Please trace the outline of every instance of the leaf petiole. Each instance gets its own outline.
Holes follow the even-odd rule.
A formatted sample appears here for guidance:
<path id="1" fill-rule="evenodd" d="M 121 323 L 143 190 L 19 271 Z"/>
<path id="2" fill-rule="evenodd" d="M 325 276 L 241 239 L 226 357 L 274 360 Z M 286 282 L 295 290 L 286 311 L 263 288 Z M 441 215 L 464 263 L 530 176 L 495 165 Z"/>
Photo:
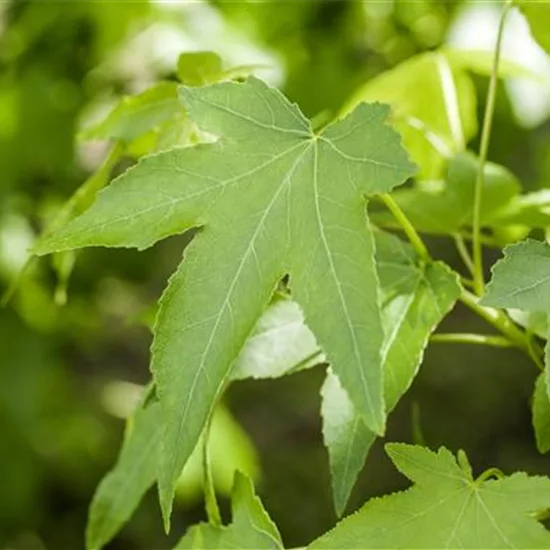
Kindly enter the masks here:
<path id="1" fill-rule="evenodd" d="M 210 433 L 214 411 L 214 408 L 210 414 L 204 431 L 203 450 L 203 465 L 204 487 L 205 506 L 209 523 L 216 526 L 220 526 L 222 524 L 221 515 L 216 497 L 213 477 L 211 468 L 209 443 L 210 439 Z"/>
<path id="2" fill-rule="evenodd" d="M 435 334 L 430 338 L 430 342 L 437 343 L 455 343 L 466 344 L 485 345 L 495 347 L 504 347 L 502 348 L 518 346 L 507 338 L 503 336 L 478 334 L 472 333 L 441 333 L 439 334 Z"/>
<path id="3" fill-rule="evenodd" d="M 482 246 L 481 239 L 481 221 L 482 197 L 485 180 L 484 168 L 488 157 L 488 151 L 495 109 L 498 80 L 498 75 L 504 27 L 507 16 L 513 3 L 509 0 L 504 6 L 501 15 L 499 24 L 493 64 L 491 74 L 482 131 L 479 158 L 479 164 L 474 193 L 472 240 L 473 272 L 476 293 L 482 296 L 484 289 L 484 280 Z"/>
<path id="4" fill-rule="evenodd" d="M 401 209 L 390 194 L 385 193 L 380 196 L 385 205 L 391 212 L 401 226 L 419 257 L 426 262 L 431 259 L 429 252 L 419 234 Z"/>

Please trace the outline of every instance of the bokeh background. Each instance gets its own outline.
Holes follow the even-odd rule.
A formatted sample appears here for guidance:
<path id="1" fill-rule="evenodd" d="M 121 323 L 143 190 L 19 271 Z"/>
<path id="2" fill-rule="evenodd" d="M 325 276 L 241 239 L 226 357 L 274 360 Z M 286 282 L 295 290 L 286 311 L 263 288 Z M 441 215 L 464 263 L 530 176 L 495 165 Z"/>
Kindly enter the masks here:
<path id="1" fill-rule="evenodd" d="M 250 64 L 266 66 L 259 74 L 279 87 L 311 117 L 335 114 L 364 82 L 418 53 L 443 46 L 489 50 L 495 42 L 499 3 L 433 0 L 232 2 L 228 1 L 0 1 L 0 290 L 4 291 L 19 276 L 18 288 L 0 315 L 0 549 L 82 549 L 87 509 L 97 483 L 115 461 L 127 417 L 143 384 L 147 383 L 150 334 L 145 321 L 181 255 L 187 237 L 169 239 L 144 252 L 92 249 L 79 252 L 73 265 L 57 265 L 46 258 L 34 263 L 19 277 L 35 237 L 77 187 L 98 167 L 107 152 L 105 142 L 85 142 L 77 137 L 82 128 L 110 110 L 120 96 L 139 92 L 160 79 L 173 79 L 178 54 L 188 51 L 217 51 L 227 66 Z M 289 547 L 302 546 L 334 525 L 327 455 L 322 445 L 319 392 L 324 373 L 323 366 L 278 380 L 238 382 L 229 389 L 217 436 L 220 451 L 214 461 L 222 499 L 235 464 L 255 475 L 259 493 Z M 418 379 L 391 417 L 386 440 L 413 441 L 467 451 L 477 471 L 494 465 L 507 472 L 518 470 L 550 474 L 550 461 L 536 452 L 528 407 L 537 370 L 517 351 L 437 344 L 429 348 Z M 550 86 L 520 80 L 500 85 L 490 159 L 511 168 L 528 191 L 550 186 Z M 155 492 L 151 490 L 127 527 L 108 547 L 114 550 L 165 549 L 191 524 L 205 517 L 196 471 L 189 473 L 178 498 L 171 537 L 164 536 Z M 403 488 L 405 480 L 393 470 L 379 441 L 370 455 L 349 505 L 350 512 L 370 497 Z M 503 54 L 535 72 L 550 74 L 548 58 L 531 39 L 525 20 L 515 11 L 508 26 Z M 448 331 L 491 331 L 459 306 L 443 324 Z M 450 239 L 430 238 L 432 252 L 458 268 L 459 260 Z M 480 121 L 489 79 L 474 76 Z M 123 157 L 112 172 L 123 171 L 133 160 Z M 499 250 L 487 250 L 488 264 L 497 259 Z M 476 151 L 476 137 L 468 146 Z"/>

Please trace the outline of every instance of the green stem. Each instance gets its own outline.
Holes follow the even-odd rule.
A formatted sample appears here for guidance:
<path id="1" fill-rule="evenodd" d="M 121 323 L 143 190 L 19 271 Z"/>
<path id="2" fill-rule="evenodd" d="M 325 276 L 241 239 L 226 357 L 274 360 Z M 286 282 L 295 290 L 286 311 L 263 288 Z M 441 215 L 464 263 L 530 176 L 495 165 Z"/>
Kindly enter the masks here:
<path id="1" fill-rule="evenodd" d="M 503 311 L 478 305 L 478 299 L 474 294 L 464 289 L 459 299 L 466 306 L 502 333 L 515 345 L 527 353 L 541 371 L 545 368 L 541 360 L 542 354 L 542 350 L 530 339 L 528 335 L 518 328 Z"/>
<path id="2" fill-rule="evenodd" d="M 540 370 L 544 370 L 544 364 L 541 358 L 543 353 L 539 346 L 533 341 L 531 337 L 516 326 L 504 311 L 482 306 L 478 304 L 478 297 L 467 290 L 463 289 L 459 300 L 475 313 L 501 332 L 511 343 L 524 351 L 533 361 Z M 421 238 L 412 225 L 405 214 L 389 194 L 383 194 L 381 197 L 396 219 L 409 239 L 413 247 L 419 256 L 425 261 L 433 261 Z"/>
<path id="3" fill-rule="evenodd" d="M 430 255 L 424 243 L 418 233 L 399 206 L 389 194 L 382 194 L 381 199 L 399 223 L 403 230 L 406 234 L 413 247 L 420 258 L 425 261 L 430 261 Z"/>
<path id="4" fill-rule="evenodd" d="M 473 261 L 467 248 L 464 239 L 461 234 L 457 233 L 458 234 L 452 235 L 458 252 L 469 272 L 473 275 L 475 271 Z"/>
<path id="5" fill-rule="evenodd" d="M 477 484 L 487 480 L 491 478 L 501 479 L 505 477 L 504 473 L 499 469 L 495 467 L 492 467 L 483 472 L 476 480 Z"/>
<path id="6" fill-rule="evenodd" d="M 215 490 L 210 461 L 209 448 L 210 433 L 214 408 L 209 415 L 204 433 L 203 448 L 203 467 L 205 503 L 206 511 L 209 523 L 216 526 L 220 526 L 222 524 L 221 515 L 216 497 Z"/>
<path id="7" fill-rule="evenodd" d="M 516 343 L 512 342 L 507 338 L 503 336 L 468 333 L 442 333 L 438 334 L 435 334 L 430 338 L 430 342 L 435 343 L 458 343 L 467 344 L 486 345 L 496 347 L 512 347 L 517 345 Z"/>
<path id="8" fill-rule="evenodd" d="M 484 280 L 482 246 L 480 238 L 481 232 L 482 195 L 485 184 L 484 168 L 487 160 L 495 108 L 498 83 L 498 75 L 504 27 L 512 2 L 508 1 L 504 6 L 500 19 L 493 63 L 481 136 L 478 171 L 475 186 L 473 212 L 473 243 L 472 241 L 475 290 L 478 295 L 482 295 L 484 291 Z"/>

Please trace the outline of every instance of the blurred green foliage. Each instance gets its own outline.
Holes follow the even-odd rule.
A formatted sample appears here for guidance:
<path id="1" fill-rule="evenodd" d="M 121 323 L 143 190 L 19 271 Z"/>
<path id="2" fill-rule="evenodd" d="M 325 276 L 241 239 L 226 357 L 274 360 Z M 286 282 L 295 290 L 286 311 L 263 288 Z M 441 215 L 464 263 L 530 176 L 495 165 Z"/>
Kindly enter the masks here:
<path id="1" fill-rule="evenodd" d="M 111 110 L 120 96 L 139 93 L 174 99 L 177 79 L 200 84 L 200 78 L 176 60 L 183 50 L 213 50 L 221 56 L 225 68 L 246 65 L 273 67 L 265 73 L 307 114 L 322 123 L 374 89 L 376 76 L 417 54 L 442 46 L 458 16 L 472 4 L 460 1 L 422 0 L 285 2 L 281 1 L 160 3 L 114 1 L 42 2 L 20 0 L 0 3 L 0 289 L 5 291 L 16 278 L 19 284 L 7 307 L 0 311 L 0 548 L 82 548 L 88 504 L 100 479 L 114 462 L 123 433 L 123 418 L 130 414 L 139 387 L 147 382 L 149 333 L 143 323 L 179 259 L 189 237 L 173 238 L 145 252 L 93 250 L 27 263 L 27 251 L 42 230 L 59 214 L 63 202 L 88 178 L 88 188 L 99 188 L 145 152 L 192 140 L 195 129 L 185 127 L 185 114 L 176 102 L 163 102 L 151 116 L 157 125 L 176 124 L 167 142 L 157 139 L 165 131 L 141 132 L 126 115 Z M 420 376 L 391 419 L 388 438 L 413 441 L 413 430 L 420 431 L 428 444 L 466 448 L 477 469 L 496 463 L 503 469 L 550 473 L 550 469 L 534 446 L 528 406 L 536 373 L 517 352 L 466 348 L 458 354 L 444 344 L 429 350 Z M 320 368 L 275 381 L 243 381 L 233 386 L 226 401 L 248 436 L 241 433 L 230 415 L 224 418 L 228 440 L 255 472 L 257 452 L 262 470 L 259 492 L 288 546 L 304 544 L 334 524 L 327 457 L 323 448 L 319 417 L 321 373 Z M 511 169 L 527 189 L 539 191 L 507 214 L 515 224 L 530 207 L 541 216 L 541 229 L 547 226 L 550 126 L 545 122 L 528 132 L 515 117 L 510 97 L 500 92 L 490 158 Z M 170 548 L 162 530 L 155 494 L 151 492 L 122 534 L 108 548 L 117 549 Z M 352 498 L 352 509 L 372 495 L 386 493 L 403 485 L 377 443 Z M 487 75 L 464 76 L 467 118 L 464 138 L 475 148 L 474 128 L 484 104 Z M 174 523 L 174 536 L 203 517 L 199 491 L 180 499 Z M 473 331 L 479 322 L 460 309 L 446 323 L 447 329 Z M 436 237 L 430 243 L 446 261 L 458 266 L 458 258 L 448 239 Z M 115 127 L 124 146 L 109 153 L 104 119 L 109 111 L 108 134 Z M 230 474 L 220 468 L 218 490 L 228 496 Z M 71 216 L 85 207 L 85 199 L 63 215 Z M 206 65 L 212 73 L 221 70 L 211 57 Z M 139 108 L 139 94 L 123 105 Z M 421 73 L 413 72 L 410 86 L 413 91 Z M 403 190 L 413 197 L 427 189 Z M 104 162 L 103 180 L 96 178 Z"/>

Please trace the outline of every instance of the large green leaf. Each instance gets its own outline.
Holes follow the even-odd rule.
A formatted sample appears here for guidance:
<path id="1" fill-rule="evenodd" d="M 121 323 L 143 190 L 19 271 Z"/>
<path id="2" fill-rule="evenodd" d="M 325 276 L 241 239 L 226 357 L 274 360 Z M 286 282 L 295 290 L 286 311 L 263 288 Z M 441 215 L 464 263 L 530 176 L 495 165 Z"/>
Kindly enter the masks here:
<path id="1" fill-rule="evenodd" d="M 235 477 L 232 495 L 232 523 L 227 526 L 214 526 L 210 524 L 201 524 L 191 527 L 188 532 L 176 545 L 175 550 L 208 550 L 232 548 L 246 550 L 282 550 L 283 546 L 279 532 L 263 507 L 259 499 L 255 494 L 250 479 L 237 471 Z"/>
<path id="2" fill-rule="evenodd" d="M 401 444 L 387 444 L 386 449 L 395 466 L 415 484 L 409 490 L 370 500 L 359 512 L 344 520 L 334 529 L 311 545 L 310 550 L 357 549 L 430 549 L 453 548 L 484 549 L 529 549 L 550 547 L 550 534 L 532 515 L 550 508 L 550 479 L 543 477 L 530 477 L 522 472 L 499 479 L 473 478 L 471 469 L 464 454 L 459 452 L 458 460 L 447 450 L 442 448 L 436 453 L 424 448 Z"/>
<path id="3" fill-rule="evenodd" d="M 321 135 L 313 133 L 307 119 L 276 90 L 251 77 L 244 83 L 227 83 L 201 88 L 182 88 L 182 96 L 191 116 L 202 130 L 221 136 L 217 143 L 164 152 L 144 159 L 104 191 L 91 209 L 49 238 L 35 251 L 40 254 L 77 247 L 99 245 L 144 248 L 165 237 L 195 227 L 202 227 L 164 293 L 155 329 L 152 364 L 165 427 L 159 485 L 164 517 L 168 522 L 175 482 L 197 441 L 212 406 L 223 389 L 233 363 L 281 277 L 289 272 L 291 291 L 338 377 L 370 428 L 381 434 L 385 423 L 380 352 L 383 337 L 372 234 L 365 214 L 363 197 L 390 190 L 413 174 L 414 169 L 400 146 L 399 136 L 384 123 L 389 109 L 381 105 L 361 105 L 347 117 L 327 127 Z"/>
<path id="4" fill-rule="evenodd" d="M 457 233 L 460 229 L 472 224 L 475 185 L 479 162 L 475 156 L 469 153 L 461 153 L 448 162 L 446 181 L 436 186 L 397 190 L 393 195 L 394 199 L 407 216 L 416 229 L 425 232 L 443 234 Z M 485 226 L 502 225 L 494 221 L 502 210 L 509 206 L 512 200 L 519 195 L 521 189 L 517 178 L 504 167 L 488 162 L 484 167 L 485 177 L 485 184 L 482 197 L 481 223 Z M 373 214 L 373 221 L 385 226 L 396 226 L 395 218 L 385 210 Z"/>
<path id="5" fill-rule="evenodd" d="M 504 258 L 495 264 L 492 269 L 492 278 L 480 303 L 488 306 L 517 309 L 534 312 L 543 312 L 547 314 L 550 312 L 550 246 L 546 243 L 528 239 L 524 241 L 504 248 Z M 547 342 L 545 350 L 546 374 L 546 384 L 547 392 L 550 396 L 550 341 L 547 334 Z"/>
<path id="6" fill-rule="evenodd" d="M 456 274 L 452 273 L 445 265 L 439 262 L 423 266 L 419 264 L 411 247 L 391 235 L 379 233 L 377 237 L 377 262 L 382 291 L 382 312 L 385 331 L 385 338 L 382 352 L 384 373 L 386 406 L 388 411 L 392 409 L 409 387 L 418 371 L 429 336 L 456 302 L 461 290 Z M 329 451 L 335 508 L 338 514 L 342 514 L 354 484 L 376 435 L 368 429 L 334 374 L 329 373 L 322 390 L 322 410 L 324 439 Z"/>

